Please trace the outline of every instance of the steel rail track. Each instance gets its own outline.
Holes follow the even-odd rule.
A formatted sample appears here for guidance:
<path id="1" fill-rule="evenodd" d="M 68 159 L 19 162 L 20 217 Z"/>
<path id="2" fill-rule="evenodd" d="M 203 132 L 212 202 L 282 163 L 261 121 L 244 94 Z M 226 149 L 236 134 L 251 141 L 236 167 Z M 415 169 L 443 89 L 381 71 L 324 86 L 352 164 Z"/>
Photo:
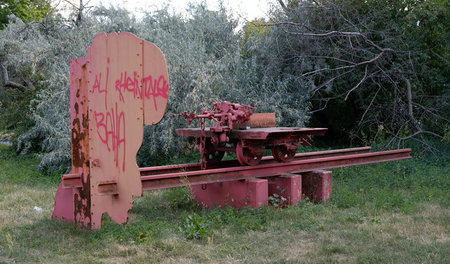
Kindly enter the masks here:
<path id="1" fill-rule="evenodd" d="M 204 184 L 218 182 L 237 180 L 242 180 L 252 178 L 264 178 L 278 176 L 285 174 L 298 174 L 315 170 L 324 169 L 329 169 L 352 166 L 376 163 L 406 159 L 410 158 L 411 149 L 405 149 L 375 152 L 370 152 L 371 147 L 362 147 L 334 150 L 322 151 L 303 153 L 297 153 L 293 161 L 280 163 L 275 161 L 272 156 L 267 156 L 263 158 L 260 164 L 253 166 L 242 166 L 236 161 L 225 161 L 204 170 L 200 170 L 200 163 L 181 164 L 140 168 L 142 187 L 143 191 L 180 187 L 195 184 Z M 81 174 L 67 174 L 62 176 L 64 188 L 81 188 Z M 117 194 L 117 183 L 108 181 L 99 184 L 99 193 L 103 193 L 104 195 Z"/>
<path id="2" fill-rule="evenodd" d="M 406 159 L 410 158 L 411 149 L 402 149 L 400 150 L 384 151 L 343 155 L 306 159 L 302 159 L 284 163 L 273 162 L 251 166 L 241 166 L 188 171 L 178 172 L 164 172 L 160 174 L 141 176 L 142 186 L 144 191 L 185 186 L 193 184 L 203 184 L 235 180 L 241 180 L 251 178 L 261 178 L 277 176 L 285 174 L 296 174 L 321 169 L 328 169 L 368 164 L 391 161 Z"/>

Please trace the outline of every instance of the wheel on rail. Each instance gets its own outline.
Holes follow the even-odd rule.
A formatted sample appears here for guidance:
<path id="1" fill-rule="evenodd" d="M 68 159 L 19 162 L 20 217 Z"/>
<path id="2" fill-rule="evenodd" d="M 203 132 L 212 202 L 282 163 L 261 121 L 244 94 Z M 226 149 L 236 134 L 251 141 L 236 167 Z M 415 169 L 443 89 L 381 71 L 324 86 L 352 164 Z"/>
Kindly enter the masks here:
<path id="1" fill-rule="evenodd" d="M 277 160 L 279 162 L 287 162 L 293 160 L 296 153 L 296 150 L 292 150 L 287 148 L 286 145 L 280 145 L 272 147 L 272 154 L 276 161 Z"/>
<path id="2" fill-rule="evenodd" d="M 220 162 L 224 156 L 225 152 L 223 151 L 218 151 L 211 142 L 212 141 L 208 138 L 205 143 L 205 151 L 204 153 L 207 163 L 211 164 L 215 164 Z"/>
<path id="3" fill-rule="evenodd" d="M 236 155 L 238 160 L 241 165 L 250 165 L 250 166 L 259 164 L 263 155 L 263 151 L 259 154 L 252 154 L 249 148 L 245 147 L 243 147 L 242 142 L 243 141 L 239 141 L 236 146 Z"/>

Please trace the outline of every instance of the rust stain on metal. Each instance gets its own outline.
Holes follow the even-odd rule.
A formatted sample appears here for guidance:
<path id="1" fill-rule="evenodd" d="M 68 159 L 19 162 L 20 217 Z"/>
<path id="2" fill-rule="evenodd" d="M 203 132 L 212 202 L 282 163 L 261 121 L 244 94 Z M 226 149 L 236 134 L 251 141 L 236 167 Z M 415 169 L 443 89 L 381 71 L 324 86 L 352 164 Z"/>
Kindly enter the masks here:
<path id="1" fill-rule="evenodd" d="M 87 65 L 88 61 L 85 59 L 77 59 L 80 63 L 73 66 L 71 70 L 80 74 L 77 77 L 79 81 L 79 86 L 74 97 L 71 91 L 71 105 L 73 104 L 75 110 L 75 114 L 72 119 L 72 168 L 81 175 L 81 188 L 73 189 L 74 195 L 73 201 L 74 205 L 74 218 L 75 222 L 82 226 L 91 227 L 91 201 L 90 178 L 90 170 L 87 164 L 89 160 L 89 124 L 84 120 L 87 119 L 88 111 L 87 105 L 85 102 L 87 95 L 88 82 L 87 77 Z"/>

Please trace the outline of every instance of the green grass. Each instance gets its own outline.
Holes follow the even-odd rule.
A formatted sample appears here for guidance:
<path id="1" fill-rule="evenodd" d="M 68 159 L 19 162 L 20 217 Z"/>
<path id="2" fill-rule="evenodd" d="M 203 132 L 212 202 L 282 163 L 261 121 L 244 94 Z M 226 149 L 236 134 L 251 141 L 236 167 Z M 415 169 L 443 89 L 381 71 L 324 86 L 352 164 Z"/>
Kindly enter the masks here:
<path id="1" fill-rule="evenodd" d="M 136 199 L 127 224 L 118 226 L 108 216 L 104 216 L 103 229 L 95 231 L 86 230 L 71 224 L 51 220 L 54 194 L 59 183 L 59 175 L 45 175 L 37 170 L 38 159 L 31 155 L 24 156 L 16 154 L 8 147 L 0 146 L 0 263 L 24 262 L 29 263 L 234 263 L 444 263 L 450 263 L 449 221 L 450 217 L 449 198 L 450 167 L 447 163 L 418 159 L 333 170 L 333 199 L 323 204 L 304 203 L 283 209 L 268 207 L 256 209 L 246 208 L 240 211 L 230 208 L 203 209 L 194 203 L 187 187 L 162 191 L 146 192 L 142 198 Z M 34 205 L 43 208 L 41 212 L 34 210 Z"/>

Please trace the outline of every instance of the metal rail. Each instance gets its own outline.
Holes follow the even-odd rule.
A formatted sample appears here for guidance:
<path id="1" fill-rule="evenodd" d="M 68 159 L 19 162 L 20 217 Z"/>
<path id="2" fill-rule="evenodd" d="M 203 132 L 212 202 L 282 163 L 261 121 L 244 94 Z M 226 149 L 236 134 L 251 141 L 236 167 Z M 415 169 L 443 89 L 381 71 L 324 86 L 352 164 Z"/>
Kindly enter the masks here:
<path id="1" fill-rule="evenodd" d="M 410 153 L 412 149 L 405 149 L 388 151 L 370 152 L 371 147 L 364 147 L 360 148 L 354 148 L 303 153 L 297 153 L 293 161 L 284 163 L 276 162 L 272 156 L 263 157 L 261 164 L 253 166 L 242 166 L 236 161 L 226 161 L 205 170 L 200 170 L 200 163 L 171 165 L 140 168 L 142 187 L 143 191 L 162 189 L 185 186 L 193 184 L 203 184 L 235 180 L 241 180 L 251 178 L 261 178 L 277 176 L 289 173 L 294 174 L 302 173 L 320 169 L 328 169 L 368 164 L 399 160 L 411 158 Z M 68 174 L 63 176 L 63 184 L 65 188 L 81 188 L 81 175 L 77 174 Z M 116 182 L 104 182 L 99 188 L 99 192 L 105 195 L 110 194 L 115 194 Z"/>
<path id="2" fill-rule="evenodd" d="M 357 148 L 351 148 L 332 150 L 311 152 L 301 153 L 296 154 L 293 161 L 298 160 L 305 160 L 337 156 L 356 154 L 364 153 L 368 153 L 371 151 L 371 147 L 359 147 Z M 164 173 L 174 172 L 178 172 L 193 171 L 200 170 L 200 163 L 188 163 L 186 164 L 168 165 L 149 167 L 139 168 L 141 176 L 156 175 Z M 223 161 L 218 164 L 214 165 L 209 165 L 207 169 L 212 169 L 241 166 L 240 165 L 237 160 L 230 160 L 226 161 Z M 271 156 L 266 156 L 261 159 L 260 165 L 264 164 L 275 163 L 279 163 Z"/>
<path id="3" fill-rule="evenodd" d="M 412 149 L 403 149 L 399 150 L 385 151 L 377 152 L 345 155 L 298 160 L 285 163 L 270 163 L 253 166 L 243 166 L 191 171 L 163 173 L 154 175 L 142 176 L 141 177 L 143 191 L 186 186 L 192 184 L 203 184 L 259 177 L 269 177 L 278 176 L 287 173 L 299 173 L 311 171 L 319 169 L 329 169 L 343 167 L 360 165 L 399 160 L 411 158 L 410 153 Z"/>

